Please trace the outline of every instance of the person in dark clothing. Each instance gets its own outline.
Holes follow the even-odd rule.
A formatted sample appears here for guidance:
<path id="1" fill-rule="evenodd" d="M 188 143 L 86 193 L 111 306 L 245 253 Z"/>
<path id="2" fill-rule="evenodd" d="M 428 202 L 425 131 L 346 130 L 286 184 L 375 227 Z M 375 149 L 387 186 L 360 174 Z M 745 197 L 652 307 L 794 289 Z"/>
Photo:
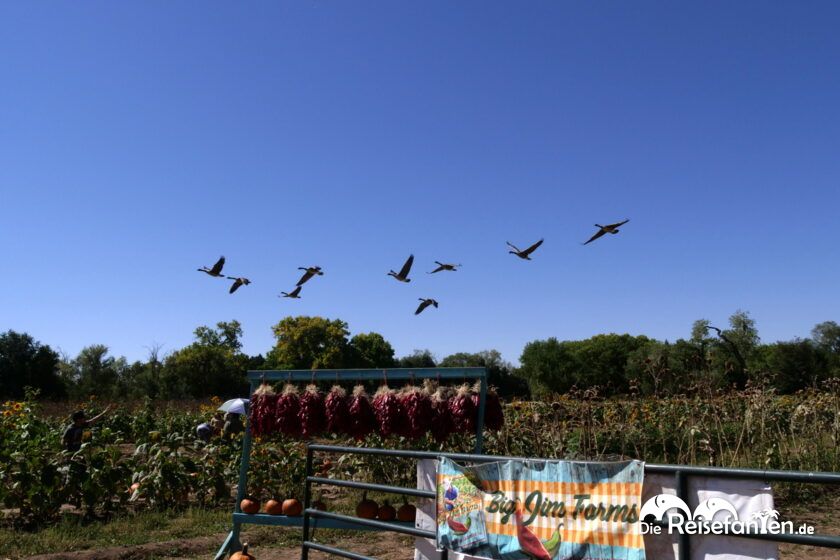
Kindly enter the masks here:
<path id="1" fill-rule="evenodd" d="M 223 439 L 229 440 L 236 434 L 242 433 L 245 429 L 239 414 L 228 413 L 224 417 L 225 421 L 222 434 Z"/>
<path id="2" fill-rule="evenodd" d="M 73 413 L 71 417 L 72 422 L 65 430 L 63 434 L 62 440 L 65 450 L 73 452 L 78 451 L 81 447 L 85 430 L 106 414 L 110 408 L 110 404 L 101 414 L 89 419 L 87 418 L 84 411 L 80 410 Z"/>

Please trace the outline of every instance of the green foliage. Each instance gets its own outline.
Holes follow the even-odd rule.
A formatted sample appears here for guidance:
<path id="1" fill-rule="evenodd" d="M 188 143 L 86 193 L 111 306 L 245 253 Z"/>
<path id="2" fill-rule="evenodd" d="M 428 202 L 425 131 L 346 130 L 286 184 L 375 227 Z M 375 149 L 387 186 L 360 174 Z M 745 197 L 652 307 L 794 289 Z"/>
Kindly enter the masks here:
<path id="1" fill-rule="evenodd" d="M 210 395 L 235 396 L 246 394 L 248 385 L 245 376 L 249 363 L 249 358 L 240 352 L 242 330 L 238 321 L 218 322 L 215 329 L 204 326 L 195 329 L 196 342 L 171 354 L 166 358 L 160 376 L 161 393 L 169 398 L 182 397 L 205 397 Z"/>
<path id="2" fill-rule="evenodd" d="M 441 360 L 439 367 L 485 367 L 487 374 L 488 384 L 496 388 L 498 394 L 504 398 L 516 397 L 527 398 L 531 396 L 527 381 L 523 378 L 515 375 L 513 366 L 503 360 L 500 353 L 496 350 L 487 350 L 476 353 L 458 353 L 450 355 Z"/>
<path id="3" fill-rule="evenodd" d="M 38 388 L 44 396 L 53 397 L 63 396 L 66 391 L 63 383 L 57 373 L 59 359 L 57 354 L 48 346 L 34 340 L 30 335 L 10 330 L 0 335 L 0 396 L 8 398 L 23 398 L 25 387 Z"/>
<path id="4" fill-rule="evenodd" d="M 351 362 L 351 366 L 357 368 L 388 368 L 393 367 L 395 363 L 393 347 L 385 339 L 381 334 L 373 332 L 357 334 L 350 339 Z"/>
<path id="5" fill-rule="evenodd" d="M 266 367 L 273 369 L 306 369 L 315 368 L 322 369 L 343 368 L 348 361 L 350 354 L 348 338 L 349 332 L 347 323 L 338 319 L 332 320 L 321 317 L 297 316 L 299 317 L 286 317 L 273 327 L 276 344 L 268 354 L 266 360 Z"/>
<path id="6" fill-rule="evenodd" d="M 422 350 L 418 350 L 416 349 L 410 354 L 399 359 L 398 362 L 398 367 L 403 368 L 413 368 L 436 367 L 437 365 L 436 361 L 432 353 L 428 349 Z"/>

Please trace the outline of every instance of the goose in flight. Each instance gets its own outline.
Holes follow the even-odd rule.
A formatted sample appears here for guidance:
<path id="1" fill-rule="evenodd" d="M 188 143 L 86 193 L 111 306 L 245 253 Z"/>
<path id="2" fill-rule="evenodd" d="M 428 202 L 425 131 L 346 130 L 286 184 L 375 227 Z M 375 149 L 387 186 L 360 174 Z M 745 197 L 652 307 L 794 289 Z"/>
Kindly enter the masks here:
<path id="1" fill-rule="evenodd" d="M 248 279 L 243 277 L 226 277 L 227 279 L 234 280 L 234 282 L 231 286 L 229 292 L 231 294 L 235 292 L 240 286 L 244 285 L 248 285 L 252 282 Z"/>
<path id="2" fill-rule="evenodd" d="M 619 227 L 629 222 L 629 218 L 621 222 L 607 225 L 603 226 L 596 223 L 595 227 L 601 228 L 586 242 L 582 244 L 585 245 L 595 240 L 608 233 L 611 234 L 615 234 L 619 233 Z"/>
<path id="3" fill-rule="evenodd" d="M 508 253 L 514 254 L 520 258 L 526 260 L 531 260 L 530 255 L 533 252 L 543 243 L 544 239 L 540 239 L 540 240 L 524 250 L 521 250 L 509 242 L 506 244 L 513 249 Z"/>
<path id="4" fill-rule="evenodd" d="M 442 271 L 456 271 L 462 265 L 458 264 L 458 265 L 442 263 L 438 261 L 433 261 L 439 266 L 434 270 L 427 273 L 432 274 Z"/>
<path id="5" fill-rule="evenodd" d="M 301 286 L 314 276 L 317 275 L 324 275 L 320 266 L 313 266 L 311 267 L 298 267 L 299 270 L 304 270 L 304 273 L 296 285 Z"/>
<path id="6" fill-rule="evenodd" d="M 438 303 L 436 300 L 429 298 L 418 298 L 421 302 L 416 311 L 415 310 L 415 315 L 418 315 L 424 311 L 428 306 L 432 305 L 436 308 L 438 308 Z"/>
<path id="7" fill-rule="evenodd" d="M 212 268 L 202 267 L 196 270 L 206 273 L 211 276 L 216 277 L 222 277 L 221 271 L 225 263 L 225 257 L 221 256 L 218 261 L 214 264 Z"/>
<path id="8" fill-rule="evenodd" d="M 392 270 L 389 271 L 388 275 L 393 276 L 397 280 L 403 282 L 409 282 L 411 281 L 408 277 L 411 268 L 414 260 L 413 254 L 409 256 L 399 273 L 397 273 Z"/>
<path id="9" fill-rule="evenodd" d="M 300 295 L 299 295 L 302 288 L 301 286 L 297 286 L 293 291 L 289 293 L 281 291 L 282 296 L 277 296 L 280 297 L 291 298 L 296 299 L 300 299 Z"/>

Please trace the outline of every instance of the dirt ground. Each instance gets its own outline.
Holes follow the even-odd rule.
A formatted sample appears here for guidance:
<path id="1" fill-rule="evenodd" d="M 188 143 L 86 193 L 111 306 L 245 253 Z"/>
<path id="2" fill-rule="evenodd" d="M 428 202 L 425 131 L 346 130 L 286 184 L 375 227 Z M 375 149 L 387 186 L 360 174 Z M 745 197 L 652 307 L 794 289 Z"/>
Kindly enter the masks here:
<path id="1" fill-rule="evenodd" d="M 226 535 L 220 534 L 216 536 L 201 537 L 179 541 L 173 541 L 154 543 L 131 547 L 116 547 L 97 550 L 31 556 L 33 560 L 185 560 L 211 559 Z M 373 537 L 367 533 L 356 538 L 344 539 L 339 543 L 332 543 L 327 539 L 315 539 L 330 544 L 337 544 L 346 550 L 384 560 L 408 560 L 413 558 L 413 538 L 399 535 L 382 533 Z M 840 550 L 781 544 L 780 549 L 780 560 L 837 560 L 840 556 Z M 261 560 L 291 560 L 300 558 L 300 547 L 296 545 L 286 546 L 260 545 L 260 539 L 254 539 L 252 543 L 252 552 Z M 309 556 L 314 560 L 328 560 L 336 557 L 313 551 Z M 840 523 L 835 522 L 830 534 L 840 535 Z M 824 519 L 820 521 L 824 531 L 829 531 Z"/>

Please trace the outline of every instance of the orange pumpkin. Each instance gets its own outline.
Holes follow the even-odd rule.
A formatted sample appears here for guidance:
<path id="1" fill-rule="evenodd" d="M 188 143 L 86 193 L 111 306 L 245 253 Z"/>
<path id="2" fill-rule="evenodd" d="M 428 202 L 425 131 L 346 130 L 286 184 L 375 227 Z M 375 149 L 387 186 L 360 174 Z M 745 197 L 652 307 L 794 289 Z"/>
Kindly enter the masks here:
<path id="1" fill-rule="evenodd" d="M 242 550 L 234 553 L 230 556 L 230 560 L 255 560 L 254 556 L 248 553 L 248 548 L 249 546 L 247 542 L 243 546 Z"/>
<path id="2" fill-rule="evenodd" d="M 243 513 L 250 514 L 255 514 L 259 512 L 260 506 L 260 502 L 257 500 L 249 498 L 244 498 L 240 503 L 240 508 Z"/>
<path id="3" fill-rule="evenodd" d="M 291 498 L 283 501 L 282 507 L 282 514 L 289 516 L 297 516 L 301 515 L 303 508 L 301 502 L 296 499 Z"/>
<path id="4" fill-rule="evenodd" d="M 280 515 L 283 513 L 283 509 L 282 504 L 278 501 L 273 499 L 269 499 L 265 504 L 264 509 L 265 513 L 271 515 Z"/>
<path id="5" fill-rule="evenodd" d="M 378 508 L 377 517 L 379 520 L 386 521 L 393 521 L 396 516 L 396 511 L 394 507 L 390 505 L 387 499 L 382 506 Z"/>
<path id="6" fill-rule="evenodd" d="M 414 522 L 416 518 L 416 508 L 413 504 L 409 504 L 406 498 L 404 496 L 403 500 L 403 504 L 397 511 L 396 517 L 398 521 L 407 522 Z"/>
<path id="7" fill-rule="evenodd" d="M 374 519 L 377 517 L 379 508 L 376 502 L 367 498 L 366 492 L 364 492 L 361 500 L 356 507 L 356 515 L 361 518 L 370 519 Z"/>

